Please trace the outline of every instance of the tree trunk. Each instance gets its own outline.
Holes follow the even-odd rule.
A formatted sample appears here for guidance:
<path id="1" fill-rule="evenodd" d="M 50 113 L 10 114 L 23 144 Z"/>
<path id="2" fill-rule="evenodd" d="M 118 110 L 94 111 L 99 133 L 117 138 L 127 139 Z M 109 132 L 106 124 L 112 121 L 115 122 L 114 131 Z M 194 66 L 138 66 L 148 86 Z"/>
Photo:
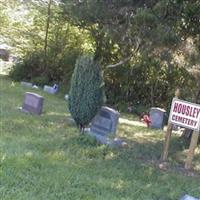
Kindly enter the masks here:
<path id="1" fill-rule="evenodd" d="M 200 88 L 197 93 L 195 102 L 198 104 L 200 103 Z"/>
<path id="2" fill-rule="evenodd" d="M 151 100 L 151 105 L 153 108 L 154 104 L 154 90 L 153 83 L 150 88 L 151 92 L 150 90 Z"/>
<path id="3" fill-rule="evenodd" d="M 96 48 L 94 56 L 94 60 L 101 60 L 103 56 L 103 41 L 104 35 L 103 31 L 100 30 L 100 33 L 96 33 L 95 38 Z"/>
<path id="4" fill-rule="evenodd" d="M 45 33 L 44 48 L 44 68 L 45 68 L 44 72 L 46 73 L 48 71 L 47 68 L 47 52 L 48 42 L 48 38 L 49 30 L 50 22 L 51 8 L 52 0 L 49 0 L 48 4 L 47 13 L 47 17 L 46 28 Z"/>

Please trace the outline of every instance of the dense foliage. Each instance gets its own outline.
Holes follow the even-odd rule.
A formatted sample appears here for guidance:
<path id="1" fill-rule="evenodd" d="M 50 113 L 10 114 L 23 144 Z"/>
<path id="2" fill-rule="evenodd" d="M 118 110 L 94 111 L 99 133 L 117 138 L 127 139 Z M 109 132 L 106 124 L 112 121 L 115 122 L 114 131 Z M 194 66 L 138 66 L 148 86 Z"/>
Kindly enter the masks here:
<path id="1" fill-rule="evenodd" d="M 198 71 L 199 69 L 199 43 L 198 26 L 199 22 L 200 5 L 199 1 L 160 0 L 150 1 L 145 0 L 141 1 L 134 1 L 126 0 L 122 1 L 112 0 L 105 0 L 69 1 L 62 0 L 65 4 L 65 15 L 75 24 L 91 31 L 96 46 L 95 50 L 97 57 L 105 66 L 104 72 L 106 81 L 107 96 L 110 103 L 114 103 L 122 101 L 136 103 L 154 106 L 154 105 L 167 107 L 168 101 L 172 98 L 175 88 L 181 86 L 184 92 L 183 97 L 196 102 L 198 92 L 200 88 L 197 88 L 194 79 L 188 69 L 196 65 Z"/>
<path id="2" fill-rule="evenodd" d="M 100 66 L 91 56 L 83 56 L 78 59 L 77 60 L 74 71 L 71 81 L 71 85 L 69 93 L 69 109 L 71 114 L 77 125 L 80 129 L 82 131 L 84 131 L 84 127 L 88 125 L 99 109 L 102 106 L 104 97 L 103 94 L 103 83 Z"/>
<path id="3" fill-rule="evenodd" d="M 133 65 L 128 65 L 122 66 L 112 69 L 108 69 L 105 77 L 106 91 L 108 102 L 113 105 L 119 105 L 118 108 L 120 108 L 121 102 L 126 102 L 127 105 L 132 104 L 136 106 L 140 105 L 153 106 L 159 106 L 163 107 L 168 108 L 175 91 L 177 87 L 181 88 L 182 98 L 186 98 L 192 102 L 192 97 L 190 94 L 194 93 L 194 87 L 195 81 L 192 76 L 185 68 L 179 67 L 172 65 L 169 67 L 165 65 L 161 65 L 158 61 L 152 58 L 142 58 Z"/>
<path id="4" fill-rule="evenodd" d="M 89 45 L 91 39 L 87 31 L 71 25 L 63 18 L 62 9 L 53 0 L 48 3 L 44 1 L 35 1 L 33 2 L 24 2 L 23 9 L 27 12 L 26 16 L 29 20 L 29 25 L 23 26 L 18 24 L 21 28 L 18 33 L 24 35 L 24 41 L 19 40 L 18 43 L 9 43 L 15 46 L 16 51 L 15 52 L 21 59 L 15 64 L 13 69 L 10 74 L 13 79 L 18 81 L 21 80 L 27 80 L 40 85 L 47 83 L 58 82 L 66 88 L 69 88 L 69 84 L 76 60 L 79 55 L 85 53 L 92 52 L 92 45 Z M 8 6 L 16 6 L 12 4 Z M 6 41 L 10 42 L 10 38 Z"/>
<path id="5" fill-rule="evenodd" d="M 151 1 L 147 0 L 101 0 L 76 0 L 22 1 L 23 4 L 15 0 L 10 0 L 4 4 L 0 2 L 0 21 L 2 25 L 0 29 L 5 41 L 10 45 L 15 47 L 15 51 L 23 58 L 21 63 L 17 65 L 12 73 L 12 77 L 16 80 L 25 79 L 41 84 L 48 82 L 58 82 L 68 88 L 77 57 L 81 54 L 93 52 L 95 55 L 94 59 L 101 63 L 104 75 L 106 94 L 109 104 L 127 104 L 131 103 L 135 104 L 139 103 L 148 106 L 162 106 L 167 107 L 173 95 L 175 87 L 180 87 L 184 90 L 183 97 L 194 102 L 200 102 L 200 85 L 199 81 L 200 67 L 200 38 L 199 34 L 200 20 L 200 2 L 197 0 L 155 0 Z M 20 10 L 24 10 L 22 17 L 13 19 L 14 14 L 19 15 Z"/>

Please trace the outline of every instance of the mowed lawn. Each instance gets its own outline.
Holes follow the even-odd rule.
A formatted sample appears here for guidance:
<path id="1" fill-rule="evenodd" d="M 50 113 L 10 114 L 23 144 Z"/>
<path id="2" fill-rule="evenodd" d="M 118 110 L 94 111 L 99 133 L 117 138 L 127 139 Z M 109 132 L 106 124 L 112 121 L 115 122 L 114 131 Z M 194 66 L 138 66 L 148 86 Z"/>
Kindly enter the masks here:
<path id="1" fill-rule="evenodd" d="M 80 136 L 78 130 L 65 119 L 69 116 L 67 104 L 63 96 L 46 94 L 41 90 L 22 88 L 19 83 L 15 83 L 4 76 L 0 76 L 0 200 L 69 200 L 71 199 L 76 200 L 80 199 L 85 200 L 172 200 L 178 200 L 182 195 L 187 194 L 200 198 L 200 161 L 200 148 L 198 148 L 194 160 L 194 165 L 195 171 L 187 172 L 183 170 L 184 162 L 186 156 L 188 145 L 187 141 L 174 134 L 173 136 L 169 154 L 169 164 L 167 170 L 162 170 L 158 167 L 163 145 L 163 131 L 152 130 L 133 122 L 134 117 L 127 115 L 120 115 L 125 119 L 120 121 L 118 129 L 118 135 L 124 138 L 128 143 L 127 147 L 119 149 L 110 149 L 102 145 L 96 144 L 95 141 L 87 137 Z M 33 91 L 45 97 L 44 106 L 44 113 L 40 116 L 26 114 L 19 111 L 17 107 L 22 106 L 23 99 L 25 91 Z"/>

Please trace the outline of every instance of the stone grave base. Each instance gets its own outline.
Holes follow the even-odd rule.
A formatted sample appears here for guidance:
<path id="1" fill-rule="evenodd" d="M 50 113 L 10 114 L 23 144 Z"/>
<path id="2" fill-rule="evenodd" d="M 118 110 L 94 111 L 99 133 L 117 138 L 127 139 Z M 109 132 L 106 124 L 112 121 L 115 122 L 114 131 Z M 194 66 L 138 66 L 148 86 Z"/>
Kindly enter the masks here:
<path id="1" fill-rule="evenodd" d="M 43 91 L 44 91 L 51 94 L 56 94 L 58 91 L 58 85 L 54 84 L 54 86 L 50 87 L 52 86 L 44 85 Z"/>
<path id="2" fill-rule="evenodd" d="M 32 113 L 26 110 L 21 107 L 18 107 L 16 108 L 22 112 L 29 114 L 30 114 Z"/>
<path id="3" fill-rule="evenodd" d="M 111 148 L 126 147 L 127 145 L 127 143 L 123 140 L 119 138 L 115 137 L 117 138 L 111 138 L 98 134 L 90 132 L 90 130 L 87 130 L 86 133 L 92 137 L 96 137 L 95 138 L 97 141 L 98 142 L 105 145 L 109 146 Z"/>
<path id="4" fill-rule="evenodd" d="M 188 195 L 184 195 L 180 200 L 200 200 L 200 199 L 198 199 Z"/>
<path id="5" fill-rule="evenodd" d="M 43 89 L 44 91 L 51 94 L 55 94 L 56 93 L 53 88 L 53 87 L 45 85 Z"/>
<path id="6" fill-rule="evenodd" d="M 31 112 L 22 108 L 23 107 L 17 107 L 18 110 L 24 113 L 29 114 L 35 114 Z"/>
<path id="7" fill-rule="evenodd" d="M 21 84 L 23 87 L 28 87 L 32 88 L 33 86 L 33 84 L 29 82 L 26 82 L 22 81 Z"/>

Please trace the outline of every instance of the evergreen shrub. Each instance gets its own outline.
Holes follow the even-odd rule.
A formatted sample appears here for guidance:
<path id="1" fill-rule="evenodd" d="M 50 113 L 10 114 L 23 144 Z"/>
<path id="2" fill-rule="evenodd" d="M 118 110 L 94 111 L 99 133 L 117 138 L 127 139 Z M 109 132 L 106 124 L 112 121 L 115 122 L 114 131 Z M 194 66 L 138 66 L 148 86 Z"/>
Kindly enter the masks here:
<path id="1" fill-rule="evenodd" d="M 92 56 L 82 56 L 77 59 L 71 81 L 71 84 L 69 94 L 69 110 L 78 127 L 79 127 L 81 132 L 84 132 L 84 128 L 90 123 L 92 119 L 96 114 L 101 106 L 102 106 L 104 97 L 103 86 L 103 80 L 99 63 L 95 61 L 94 60 Z"/>

